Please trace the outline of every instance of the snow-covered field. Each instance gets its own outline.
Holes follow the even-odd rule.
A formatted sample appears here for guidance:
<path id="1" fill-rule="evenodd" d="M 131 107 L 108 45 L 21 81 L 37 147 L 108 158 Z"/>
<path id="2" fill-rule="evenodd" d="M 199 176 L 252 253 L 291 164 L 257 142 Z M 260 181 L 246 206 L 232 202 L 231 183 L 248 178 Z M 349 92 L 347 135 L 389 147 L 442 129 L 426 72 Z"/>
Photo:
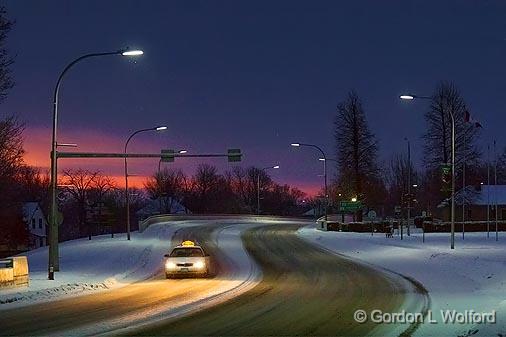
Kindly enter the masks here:
<path id="1" fill-rule="evenodd" d="M 171 244 L 171 239 L 176 230 L 182 226 L 199 225 L 195 223 L 182 221 L 172 225 L 162 224 L 151 225 L 144 233 L 133 232 L 130 241 L 126 240 L 126 234 L 117 234 L 114 239 L 107 235 L 93 237 L 91 241 L 87 239 L 81 239 L 64 242 L 60 244 L 60 272 L 55 273 L 55 280 L 51 281 L 47 279 L 47 271 L 48 251 L 46 247 L 27 252 L 29 266 L 30 278 L 28 287 L 23 287 L 0 289 L 0 310 L 33 303 L 121 287 L 136 281 L 148 278 L 158 271 L 163 254 L 168 250 Z"/>
<path id="2" fill-rule="evenodd" d="M 410 277 L 420 282 L 428 291 L 431 298 L 431 310 L 434 318 L 438 323 L 423 323 L 415 333 L 414 336 L 506 336 L 506 237 L 499 237 L 498 243 L 492 235 L 488 240 L 485 233 L 468 233 L 463 241 L 460 232 L 456 234 L 455 250 L 449 248 L 449 233 L 428 233 L 424 244 L 420 233 L 415 233 L 401 241 L 399 237 L 386 238 L 384 234 L 376 234 L 372 236 L 368 233 L 325 232 L 316 230 L 313 225 L 299 229 L 298 233 L 301 237 L 336 253 L 345 255 Z M 447 309 L 459 311 L 472 310 L 476 312 L 489 312 L 496 310 L 496 324 L 442 324 L 440 310 Z"/>

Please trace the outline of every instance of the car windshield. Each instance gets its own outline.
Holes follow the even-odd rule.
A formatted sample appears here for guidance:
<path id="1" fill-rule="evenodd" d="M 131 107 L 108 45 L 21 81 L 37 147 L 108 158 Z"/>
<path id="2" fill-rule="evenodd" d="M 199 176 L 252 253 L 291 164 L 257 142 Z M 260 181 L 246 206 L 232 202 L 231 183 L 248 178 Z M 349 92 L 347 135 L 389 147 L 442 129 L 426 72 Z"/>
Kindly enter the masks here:
<path id="1" fill-rule="evenodd" d="M 170 257 L 202 257 L 204 256 L 203 251 L 199 248 L 176 248 L 171 252 Z"/>

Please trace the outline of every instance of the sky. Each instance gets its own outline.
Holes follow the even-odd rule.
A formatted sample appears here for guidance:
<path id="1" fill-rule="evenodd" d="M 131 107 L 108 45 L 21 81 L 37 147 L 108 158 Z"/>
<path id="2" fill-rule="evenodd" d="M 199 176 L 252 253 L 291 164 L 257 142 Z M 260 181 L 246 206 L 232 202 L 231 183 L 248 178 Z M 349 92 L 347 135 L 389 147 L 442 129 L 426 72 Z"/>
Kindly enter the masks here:
<path id="1" fill-rule="evenodd" d="M 333 129 L 336 106 L 353 88 L 361 97 L 369 126 L 379 141 L 379 162 L 387 162 L 392 155 L 406 150 L 405 136 L 412 141 L 412 155 L 418 167 L 423 164 L 421 137 L 426 127 L 422 114 L 428 109 L 426 101 L 403 102 L 398 95 L 407 92 L 429 96 L 441 80 L 453 81 L 461 91 L 473 116 L 483 124 L 481 146 L 496 138 L 499 147 L 504 147 L 506 72 L 506 1 L 128 1 L 71 1 L 3 0 L 10 18 L 17 20 L 6 45 L 15 62 L 12 69 L 16 85 L 0 107 L 0 116 L 16 113 L 26 124 L 25 140 L 26 162 L 43 168 L 49 165 L 52 93 L 59 73 L 72 60 L 86 53 L 112 51 L 126 47 L 144 49 L 145 55 L 137 58 L 110 56 L 82 61 L 67 74 L 60 91 L 59 142 L 77 143 L 79 151 L 122 151 L 125 141 L 134 130 L 167 124 L 168 131 L 138 134 L 129 145 L 129 151 L 157 153 L 162 149 L 186 149 L 191 153 L 225 153 L 228 148 L 240 148 L 244 154 L 241 165 L 263 167 L 279 164 L 281 169 L 270 172 L 275 181 L 293 185 L 311 194 L 321 188 L 323 167 L 317 152 L 308 148 L 291 148 L 292 141 L 320 145 L 331 159 L 336 156 Z M 80 167 L 96 169 L 119 179 L 123 173 L 122 161 L 117 159 L 60 159 L 60 169 Z M 193 173 L 197 165 L 204 162 L 218 166 L 223 171 L 233 166 L 224 159 L 188 159 L 165 165 Z M 133 160 L 129 161 L 130 173 L 139 175 L 135 183 L 139 183 L 158 168 L 158 160 Z M 329 175 L 335 175 L 335 168 L 329 167 Z"/>

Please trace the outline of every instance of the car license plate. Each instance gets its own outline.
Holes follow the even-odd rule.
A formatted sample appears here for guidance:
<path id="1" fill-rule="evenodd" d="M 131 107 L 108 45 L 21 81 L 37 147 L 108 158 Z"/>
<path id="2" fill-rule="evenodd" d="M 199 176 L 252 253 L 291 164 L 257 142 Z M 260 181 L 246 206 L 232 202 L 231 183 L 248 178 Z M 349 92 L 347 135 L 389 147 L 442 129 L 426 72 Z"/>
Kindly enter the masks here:
<path id="1" fill-rule="evenodd" d="M 180 271 L 183 272 L 187 272 L 190 270 L 187 268 L 180 268 Z"/>

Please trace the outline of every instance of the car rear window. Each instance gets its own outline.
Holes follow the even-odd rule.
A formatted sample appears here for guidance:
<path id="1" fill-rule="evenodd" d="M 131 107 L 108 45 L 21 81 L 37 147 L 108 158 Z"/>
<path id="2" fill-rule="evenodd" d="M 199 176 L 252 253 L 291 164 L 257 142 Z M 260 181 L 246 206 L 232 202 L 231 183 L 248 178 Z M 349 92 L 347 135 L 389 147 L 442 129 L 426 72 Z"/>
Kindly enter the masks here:
<path id="1" fill-rule="evenodd" d="M 203 251 L 199 248 L 176 248 L 171 252 L 170 257 L 202 257 L 204 256 Z"/>

